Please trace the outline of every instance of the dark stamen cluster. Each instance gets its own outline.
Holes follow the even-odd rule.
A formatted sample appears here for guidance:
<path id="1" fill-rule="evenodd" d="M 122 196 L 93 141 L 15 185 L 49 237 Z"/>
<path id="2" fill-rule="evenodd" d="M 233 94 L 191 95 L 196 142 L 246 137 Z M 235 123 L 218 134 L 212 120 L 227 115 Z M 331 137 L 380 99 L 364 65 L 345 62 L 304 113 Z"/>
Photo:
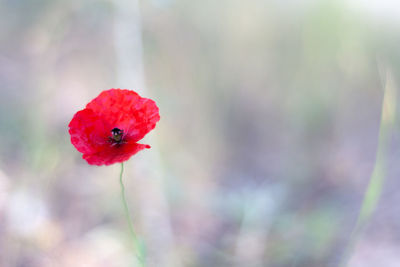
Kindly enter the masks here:
<path id="1" fill-rule="evenodd" d="M 118 128 L 113 128 L 111 131 L 111 136 L 110 138 L 113 143 L 117 143 L 118 144 L 122 143 L 123 130 L 122 130 Z"/>

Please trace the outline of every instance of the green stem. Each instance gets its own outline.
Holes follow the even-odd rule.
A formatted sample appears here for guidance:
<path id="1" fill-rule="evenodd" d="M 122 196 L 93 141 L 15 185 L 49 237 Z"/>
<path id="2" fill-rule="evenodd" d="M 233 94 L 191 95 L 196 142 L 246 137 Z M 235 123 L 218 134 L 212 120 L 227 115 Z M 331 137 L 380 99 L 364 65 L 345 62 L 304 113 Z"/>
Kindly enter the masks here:
<path id="1" fill-rule="evenodd" d="M 145 260 L 143 251 L 143 247 L 139 241 L 135 232 L 133 226 L 128 207 L 125 194 L 125 188 L 122 179 L 124 168 L 124 166 L 122 162 L 121 164 L 120 180 L 121 190 L 121 197 L 127 222 L 128 222 L 129 229 L 132 239 L 135 251 L 136 256 L 141 266 L 144 267 L 145 265 Z"/>

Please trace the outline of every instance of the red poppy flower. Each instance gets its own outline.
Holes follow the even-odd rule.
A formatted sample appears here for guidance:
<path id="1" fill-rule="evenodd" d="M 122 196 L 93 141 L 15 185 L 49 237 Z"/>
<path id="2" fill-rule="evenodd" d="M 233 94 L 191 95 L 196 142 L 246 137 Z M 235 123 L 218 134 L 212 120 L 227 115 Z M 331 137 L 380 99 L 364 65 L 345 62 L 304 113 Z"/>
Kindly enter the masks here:
<path id="1" fill-rule="evenodd" d="M 83 157 L 89 164 L 96 165 L 108 165 L 119 162 L 124 162 L 139 151 L 151 146 L 138 143 L 147 133 L 153 129 L 160 118 L 158 108 L 153 100 L 141 97 L 135 92 L 131 90 L 111 89 L 102 92 L 100 95 L 87 104 L 85 109 L 77 112 L 74 116 L 69 125 L 69 132 L 71 136 L 71 142 L 79 152 L 83 153 Z"/>

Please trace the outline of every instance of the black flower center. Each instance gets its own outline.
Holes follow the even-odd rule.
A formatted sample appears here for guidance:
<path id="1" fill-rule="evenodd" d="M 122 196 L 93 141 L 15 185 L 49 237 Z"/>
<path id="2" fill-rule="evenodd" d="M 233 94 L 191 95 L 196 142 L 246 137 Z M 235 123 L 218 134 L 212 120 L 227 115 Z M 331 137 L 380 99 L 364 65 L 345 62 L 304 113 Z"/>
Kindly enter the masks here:
<path id="1" fill-rule="evenodd" d="M 123 134 L 123 130 L 122 130 L 118 128 L 113 128 L 111 131 L 111 138 L 113 142 L 117 143 L 121 143 Z"/>

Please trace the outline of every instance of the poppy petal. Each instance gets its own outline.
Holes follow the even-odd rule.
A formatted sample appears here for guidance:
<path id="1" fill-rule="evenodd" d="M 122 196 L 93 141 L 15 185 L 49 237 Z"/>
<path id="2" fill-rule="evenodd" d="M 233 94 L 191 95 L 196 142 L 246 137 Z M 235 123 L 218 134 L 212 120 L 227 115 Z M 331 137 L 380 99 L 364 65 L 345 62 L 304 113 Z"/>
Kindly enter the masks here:
<path id="1" fill-rule="evenodd" d="M 133 141 L 138 141 L 144 137 L 148 132 L 152 130 L 160 119 L 159 110 L 156 104 L 153 100 L 141 97 L 134 91 L 123 89 L 111 89 L 102 92 L 100 95 L 87 104 L 86 108 L 91 109 L 110 124 L 120 129 L 124 130 L 126 135 Z"/>
<path id="2" fill-rule="evenodd" d="M 106 144 L 107 127 L 102 119 L 90 109 L 85 109 L 76 113 L 71 121 L 69 125 L 69 132 L 71 136 L 71 142 L 76 148 L 79 152 L 84 153 L 94 153 L 98 151 L 99 147 Z"/>
<path id="3" fill-rule="evenodd" d="M 94 165 L 109 165 L 126 161 L 132 156 L 141 150 L 142 150 L 151 146 L 142 144 L 134 143 L 131 144 L 125 144 L 119 147 L 109 147 L 111 146 L 104 147 L 104 149 L 92 154 L 84 154 L 83 157 L 89 164 Z"/>

